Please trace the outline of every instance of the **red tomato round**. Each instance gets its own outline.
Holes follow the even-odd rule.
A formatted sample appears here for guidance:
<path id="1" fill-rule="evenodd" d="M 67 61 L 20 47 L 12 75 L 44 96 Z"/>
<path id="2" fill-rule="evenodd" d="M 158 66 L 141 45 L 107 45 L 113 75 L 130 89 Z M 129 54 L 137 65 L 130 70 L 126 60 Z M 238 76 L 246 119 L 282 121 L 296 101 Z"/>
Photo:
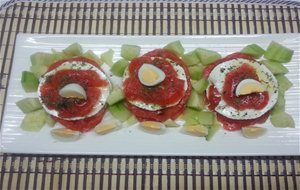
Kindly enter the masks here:
<path id="1" fill-rule="evenodd" d="M 127 102 L 127 105 L 130 111 L 136 116 L 139 121 L 149 121 L 147 120 L 163 122 L 168 119 L 176 119 L 184 110 L 186 106 L 187 101 L 191 92 L 191 87 L 189 73 L 186 66 L 185 65 L 182 61 L 181 59 L 171 52 L 162 49 L 158 49 L 153 51 L 152 51 L 142 56 L 143 58 L 141 59 L 149 59 L 146 57 L 160 57 L 166 59 L 170 59 L 177 63 L 178 64 L 184 69 L 187 79 L 188 88 L 187 89 L 183 94 L 178 104 L 175 105 L 171 107 L 168 107 L 164 109 L 156 111 L 151 111 L 139 108 Z M 168 94 L 162 91 L 161 94 L 155 94 L 157 100 L 160 101 L 159 99 L 166 98 L 161 96 L 167 96 Z M 173 73 L 173 68 L 168 71 L 168 72 Z M 168 82 L 170 83 L 170 81 L 165 81 Z"/>
<path id="2" fill-rule="evenodd" d="M 103 108 L 95 115 L 91 117 L 85 118 L 87 119 L 75 120 L 66 120 L 56 117 L 52 116 L 54 120 L 55 120 L 60 123 L 67 128 L 71 129 L 72 130 L 83 132 L 86 132 L 90 130 L 95 127 L 95 126 L 101 122 L 106 110 L 106 108 Z"/>

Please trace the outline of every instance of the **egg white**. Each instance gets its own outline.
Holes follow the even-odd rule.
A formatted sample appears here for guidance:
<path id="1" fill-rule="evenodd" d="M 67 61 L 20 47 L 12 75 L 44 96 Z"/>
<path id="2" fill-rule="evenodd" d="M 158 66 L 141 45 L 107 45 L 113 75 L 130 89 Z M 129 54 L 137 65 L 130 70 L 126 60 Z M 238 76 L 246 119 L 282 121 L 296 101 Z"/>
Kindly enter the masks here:
<path id="1" fill-rule="evenodd" d="M 269 94 L 269 100 L 267 105 L 263 109 L 259 110 L 252 109 L 238 110 L 230 106 L 222 99 L 216 107 L 215 111 L 224 116 L 231 119 L 239 120 L 254 119 L 259 117 L 266 113 L 267 111 L 271 110 L 276 103 L 278 98 L 278 83 L 275 77 L 269 69 L 262 64 L 257 62 L 246 59 L 239 58 L 224 62 L 218 65 L 213 69 L 208 78 L 209 82 L 213 84 L 220 94 L 222 94 L 224 84 L 226 76 L 229 72 L 238 68 L 243 64 L 247 64 L 255 68 L 259 80 L 265 87 Z"/>
<path id="2" fill-rule="evenodd" d="M 67 61 L 54 69 L 48 72 L 39 79 L 39 83 L 38 92 L 39 99 L 44 109 L 51 115 L 61 118 L 65 120 L 78 120 L 87 118 L 93 116 L 99 112 L 105 105 L 111 89 L 111 84 L 108 78 L 104 72 L 100 69 L 91 64 L 85 62 L 79 61 Z M 60 117 L 58 111 L 54 109 L 50 110 L 43 102 L 42 100 L 40 88 L 43 86 L 47 78 L 47 77 L 51 76 L 55 74 L 59 71 L 62 70 L 66 70 L 64 69 L 85 70 L 90 70 L 95 71 L 102 80 L 106 80 L 108 83 L 108 85 L 104 87 L 99 87 L 99 91 L 101 92 L 97 102 L 94 106 L 90 113 L 84 116 L 78 117 L 74 117 L 68 118 Z"/>
<path id="3" fill-rule="evenodd" d="M 180 102 L 181 99 L 171 104 L 167 105 L 163 107 L 157 104 L 147 103 L 140 101 L 128 101 L 132 104 L 139 108 L 151 111 L 155 111 L 159 110 L 176 105 Z M 177 74 L 177 78 L 184 81 L 184 90 L 186 91 L 188 88 L 188 83 L 186 74 L 183 68 L 184 67 L 182 67 L 174 61 L 170 59 L 166 58 L 166 60 L 170 63 Z M 129 76 L 130 78 L 128 69 L 126 69 L 124 73 L 123 79 L 123 83 Z M 153 60 L 157 58 L 159 59 L 163 59 L 165 58 L 157 57 L 151 57 L 152 61 Z"/>

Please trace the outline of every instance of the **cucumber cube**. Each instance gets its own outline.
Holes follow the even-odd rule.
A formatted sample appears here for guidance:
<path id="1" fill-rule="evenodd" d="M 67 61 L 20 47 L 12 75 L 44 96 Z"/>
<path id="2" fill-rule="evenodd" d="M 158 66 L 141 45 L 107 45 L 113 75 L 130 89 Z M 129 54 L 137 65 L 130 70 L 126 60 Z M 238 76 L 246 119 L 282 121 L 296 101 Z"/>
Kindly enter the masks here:
<path id="1" fill-rule="evenodd" d="M 264 55 L 265 58 L 269 60 L 275 61 L 281 63 L 286 63 L 290 62 L 293 55 L 294 51 L 274 41 L 272 41 L 269 45 Z"/>
<path id="2" fill-rule="evenodd" d="M 107 50 L 106 52 L 102 53 L 100 57 L 103 62 L 110 66 L 114 65 L 113 64 L 113 59 L 114 51 L 111 49 Z"/>
<path id="3" fill-rule="evenodd" d="M 40 78 L 43 74 L 47 72 L 48 68 L 47 66 L 43 65 L 32 65 L 30 68 L 31 72 L 38 78 Z"/>
<path id="4" fill-rule="evenodd" d="M 183 118 L 185 121 L 185 125 L 194 125 L 199 124 L 198 118 L 199 112 L 200 111 L 190 108 L 186 108 L 186 109 L 183 114 Z"/>
<path id="5" fill-rule="evenodd" d="M 185 50 L 184 49 L 180 41 L 178 39 L 177 41 L 171 42 L 166 45 L 163 49 L 169 50 L 170 51 L 174 53 L 180 57 L 183 56 Z"/>
<path id="6" fill-rule="evenodd" d="M 200 48 L 198 48 L 195 50 L 199 58 L 201 63 L 204 65 L 208 65 L 215 62 L 216 61 L 221 58 L 221 55 L 218 53 L 214 51 L 206 49 Z"/>
<path id="7" fill-rule="evenodd" d="M 21 127 L 23 130 L 32 132 L 36 132 L 40 131 L 40 129 L 44 126 L 46 119 L 46 112 L 42 109 L 40 109 L 26 114 L 23 120 L 22 119 Z"/>
<path id="8" fill-rule="evenodd" d="M 280 74 L 284 74 L 288 73 L 288 69 L 282 64 L 277 62 L 266 60 L 262 61 L 262 63 L 275 75 Z"/>
<path id="9" fill-rule="evenodd" d="M 83 57 L 85 57 L 92 60 L 96 62 L 100 65 L 102 64 L 102 61 L 99 56 L 98 56 L 91 50 L 89 50 L 83 54 Z"/>
<path id="10" fill-rule="evenodd" d="M 39 81 L 33 73 L 28 71 L 23 71 L 22 73 L 21 82 L 22 86 L 26 93 L 27 92 L 33 92 L 37 91 L 38 85 L 39 85 Z"/>
<path id="11" fill-rule="evenodd" d="M 123 46 L 122 44 L 121 51 L 121 56 L 125 59 L 130 61 L 131 60 L 134 58 L 138 57 L 140 54 L 140 52 L 141 48 L 139 46 L 135 45 L 124 44 Z"/>
<path id="12" fill-rule="evenodd" d="M 77 56 L 82 55 L 83 51 L 83 50 L 80 44 L 78 43 L 73 43 L 63 50 L 63 53 L 69 56 Z"/>
<path id="13" fill-rule="evenodd" d="M 201 103 L 200 97 L 196 91 L 194 90 L 192 90 L 189 98 L 187 103 L 187 107 L 193 108 L 197 110 L 202 110 L 203 108 L 203 103 Z"/>
<path id="14" fill-rule="evenodd" d="M 241 52 L 255 57 L 256 58 L 260 58 L 265 52 L 265 50 L 258 45 L 256 44 L 251 44 L 249 45 L 248 45 L 241 50 Z"/>
<path id="15" fill-rule="evenodd" d="M 47 67 L 51 65 L 55 62 L 57 58 L 52 54 L 50 53 L 39 52 L 32 54 L 30 57 L 32 66 L 41 65 L 42 65 Z"/>
<path id="16" fill-rule="evenodd" d="M 125 70 L 129 64 L 129 62 L 128 61 L 124 59 L 122 59 L 118 60 L 116 63 L 115 62 L 112 66 L 110 70 L 114 75 L 121 77 L 123 76 Z"/>
<path id="17" fill-rule="evenodd" d="M 204 93 L 204 92 L 208 86 L 209 82 L 205 79 L 203 78 L 197 81 L 195 80 L 191 80 L 191 83 L 194 90 L 200 94 Z"/>
<path id="18" fill-rule="evenodd" d="M 273 112 L 270 118 L 270 120 L 271 122 L 274 127 L 283 128 L 288 127 L 293 128 L 295 127 L 295 123 L 292 117 L 292 116 L 287 113 L 283 111 L 278 111 L 274 113 Z"/>
<path id="19" fill-rule="evenodd" d="M 56 121 L 50 116 L 52 115 L 47 114 L 45 120 L 46 124 L 47 124 L 52 127 L 56 124 Z"/>
<path id="20" fill-rule="evenodd" d="M 199 123 L 203 124 L 204 125 L 211 125 L 215 122 L 214 121 L 215 116 L 213 112 L 204 111 L 200 111 L 198 114 L 198 119 Z"/>
<path id="21" fill-rule="evenodd" d="M 213 124 L 213 125 L 209 127 L 207 137 L 206 135 L 206 140 L 209 141 L 210 141 L 215 134 L 220 130 L 221 126 L 221 124 L 217 121 L 216 117 Z"/>
<path id="22" fill-rule="evenodd" d="M 274 111 L 274 113 L 278 111 L 285 111 L 285 98 L 284 93 L 280 92 L 279 92 L 277 101 L 275 105 L 272 110 L 272 114 Z"/>
<path id="23" fill-rule="evenodd" d="M 18 109 L 21 109 L 23 113 L 28 113 L 42 108 L 42 106 L 38 98 L 25 98 L 21 100 L 20 99 L 17 103 L 16 101 L 16 105 L 20 108 Z"/>
<path id="24" fill-rule="evenodd" d="M 113 116 L 114 117 L 120 121 L 123 122 L 130 118 L 132 114 L 131 113 L 128 109 L 124 104 L 124 102 L 119 102 L 113 105 L 108 108 L 110 112 Z"/>
<path id="25" fill-rule="evenodd" d="M 188 67 L 188 68 L 190 75 L 191 79 L 196 80 L 200 80 L 198 79 L 202 78 L 202 75 L 204 67 L 201 65 L 196 65 L 192 66 Z"/>
<path id="26" fill-rule="evenodd" d="M 124 95 L 122 89 L 119 87 L 115 86 L 113 90 L 110 94 L 107 99 L 107 103 L 110 105 L 112 105 L 124 99 Z"/>
<path id="27" fill-rule="evenodd" d="M 275 78 L 277 79 L 279 86 L 279 91 L 283 93 L 289 89 L 293 86 L 292 82 L 290 82 L 288 78 L 287 78 L 282 74 L 278 74 L 280 75 L 276 75 Z"/>
<path id="28" fill-rule="evenodd" d="M 198 57 L 196 52 L 194 51 L 187 53 L 182 56 L 182 59 L 184 63 L 188 66 L 192 66 L 200 63 L 200 61 Z"/>

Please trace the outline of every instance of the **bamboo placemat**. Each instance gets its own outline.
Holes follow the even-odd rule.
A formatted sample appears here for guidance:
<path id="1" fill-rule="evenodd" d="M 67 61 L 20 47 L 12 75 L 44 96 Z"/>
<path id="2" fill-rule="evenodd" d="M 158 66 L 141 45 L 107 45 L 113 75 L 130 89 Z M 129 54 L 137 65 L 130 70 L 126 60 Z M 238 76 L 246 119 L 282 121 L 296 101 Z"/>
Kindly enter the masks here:
<path id="1" fill-rule="evenodd" d="M 3 108 L 14 48 L 15 38 L 18 33 L 77 34 L 122 35 L 191 35 L 226 34 L 255 34 L 278 33 L 300 33 L 300 9 L 292 5 L 238 4 L 212 3 L 157 3 L 153 2 L 141 3 L 116 2 L 112 3 L 17 3 L 7 8 L 0 10 L 0 31 L 1 95 L 0 108 L 2 121 Z M 39 155 L 0 154 L 0 189 L 273 189 L 300 189 L 300 156 L 278 157 L 174 157 L 108 156 L 85 156 L 75 155 L 71 156 Z"/>

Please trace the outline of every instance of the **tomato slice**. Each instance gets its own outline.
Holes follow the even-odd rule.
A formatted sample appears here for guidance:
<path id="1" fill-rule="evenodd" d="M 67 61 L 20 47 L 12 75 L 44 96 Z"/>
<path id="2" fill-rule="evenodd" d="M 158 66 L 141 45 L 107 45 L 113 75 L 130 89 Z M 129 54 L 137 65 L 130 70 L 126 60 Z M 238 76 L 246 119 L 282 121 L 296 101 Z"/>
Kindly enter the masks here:
<path id="1" fill-rule="evenodd" d="M 86 132 L 92 129 L 93 128 L 102 121 L 104 114 L 105 116 L 106 108 L 103 108 L 95 115 L 91 117 L 85 118 L 87 119 L 77 120 L 64 120 L 64 119 L 52 116 L 52 118 L 56 121 L 60 123 L 67 128 L 71 129 L 72 130 L 83 132 Z"/>
<path id="2" fill-rule="evenodd" d="M 191 92 L 191 86 L 189 73 L 186 66 L 181 59 L 171 52 L 162 49 L 158 49 L 147 53 L 141 57 L 160 57 L 164 59 L 170 59 L 178 64 L 184 69 L 187 78 L 187 82 L 188 86 L 187 89 L 184 93 L 178 104 L 175 105 L 161 110 L 155 111 L 151 111 L 139 108 L 127 102 L 127 105 L 129 109 L 136 117 L 139 121 L 150 121 L 148 120 L 154 121 L 163 122 L 168 119 L 175 119 L 180 115 L 181 115 L 184 110 L 186 106 L 186 104 Z M 156 94 L 157 98 L 162 98 L 162 95 L 166 95 L 166 93 L 161 93 L 163 94 Z M 171 82 L 169 81 L 165 81 L 169 83 Z"/>

